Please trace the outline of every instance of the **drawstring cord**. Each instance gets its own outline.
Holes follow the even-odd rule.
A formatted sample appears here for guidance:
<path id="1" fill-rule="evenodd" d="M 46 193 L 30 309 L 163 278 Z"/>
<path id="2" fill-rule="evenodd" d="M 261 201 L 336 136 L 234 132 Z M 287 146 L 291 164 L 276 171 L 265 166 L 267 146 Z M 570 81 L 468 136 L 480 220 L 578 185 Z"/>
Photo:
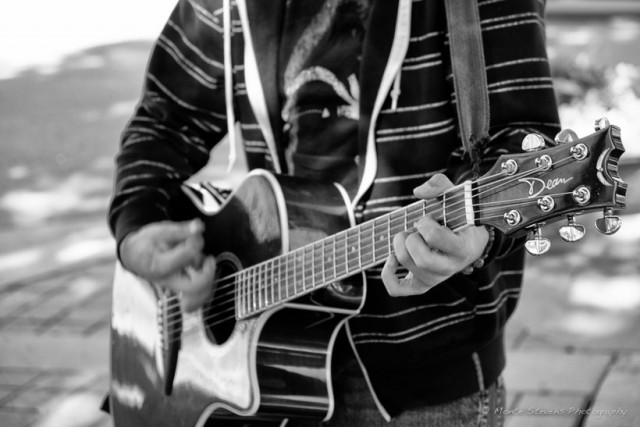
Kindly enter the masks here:
<path id="1" fill-rule="evenodd" d="M 225 90 L 225 97 L 227 124 L 227 132 L 229 147 L 229 151 L 227 173 L 233 168 L 237 158 L 235 116 L 233 98 L 233 80 L 232 47 L 231 38 L 232 34 L 231 21 L 231 0 L 224 0 L 223 6 L 224 48 L 224 68 Z"/>
<path id="2" fill-rule="evenodd" d="M 400 87 L 402 70 L 402 66 L 400 66 L 395 77 L 393 87 L 390 93 L 392 101 L 391 107 L 392 111 L 397 111 L 398 100 L 401 92 Z"/>

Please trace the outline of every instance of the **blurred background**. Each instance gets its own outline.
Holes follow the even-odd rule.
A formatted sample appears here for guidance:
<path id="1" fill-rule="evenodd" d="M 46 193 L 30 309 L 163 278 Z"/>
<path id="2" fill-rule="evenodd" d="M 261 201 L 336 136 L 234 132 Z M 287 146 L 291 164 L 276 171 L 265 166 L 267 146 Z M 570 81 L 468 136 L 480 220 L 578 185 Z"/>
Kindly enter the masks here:
<path id="1" fill-rule="evenodd" d="M 114 247 L 104 219 L 112 187 L 113 162 L 120 134 L 137 101 L 151 44 L 175 4 L 175 0 L 114 0 L 99 3 L 80 0 L 34 1 L 0 3 L 0 427 L 52 426 L 108 426 L 110 421 L 96 410 L 108 385 L 108 339 Z M 563 125 L 584 136 L 592 132 L 594 120 L 603 116 L 621 128 L 626 151 L 621 162 L 621 176 L 630 186 L 621 232 L 605 238 L 593 229 L 594 213 L 578 220 L 588 228 L 586 239 L 574 245 L 557 238 L 557 223 L 543 229 L 552 242 L 552 252 L 540 258 L 529 258 L 522 301 L 508 328 L 509 366 L 506 375 L 510 408 L 555 409 L 555 414 L 508 417 L 508 426 L 640 426 L 640 223 L 640 0 L 547 0 L 547 40 Z M 243 174 L 238 168 L 230 181 L 222 179 L 227 147 L 222 146 L 219 164 L 212 163 L 202 175 L 218 183 L 233 185 Z M 626 416 L 597 412 L 627 409 Z"/>

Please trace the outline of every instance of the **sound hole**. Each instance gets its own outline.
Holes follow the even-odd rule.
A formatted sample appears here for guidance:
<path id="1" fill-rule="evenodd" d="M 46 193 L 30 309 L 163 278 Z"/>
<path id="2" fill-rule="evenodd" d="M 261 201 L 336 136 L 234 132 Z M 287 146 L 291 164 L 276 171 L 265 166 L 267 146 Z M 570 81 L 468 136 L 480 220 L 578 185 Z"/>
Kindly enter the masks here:
<path id="1" fill-rule="evenodd" d="M 204 308 L 204 316 L 209 337 L 214 343 L 221 344 L 227 341 L 233 332 L 236 323 L 235 296 L 236 287 L 233 278 L 229 278 L 240 269 L 240 261 L 232 254 L 222 254 L 217 257 L 215 288 L 213 296 L 209 303 Z"/>

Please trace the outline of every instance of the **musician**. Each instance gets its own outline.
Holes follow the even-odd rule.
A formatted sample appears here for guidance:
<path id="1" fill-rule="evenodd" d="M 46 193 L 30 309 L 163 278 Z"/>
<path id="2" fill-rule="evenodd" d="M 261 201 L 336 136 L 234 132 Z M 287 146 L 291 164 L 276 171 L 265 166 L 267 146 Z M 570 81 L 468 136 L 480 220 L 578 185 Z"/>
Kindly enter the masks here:
<path id="1" fill-rule="evenodd" d="M 184 310 L 194 310 L 210 297 L 217 260 L 203 254 L 203 224 L 199 220 L 177 221 L 170 201 L 179 198 L 181 184 L 208 163 L 210 152 L 225 135 L 241 139 L 248 166 L 309 179 L 339 182 L 348 192 L 359 222 L 390 212 L 419 198 L 430 200 L 457 183 L 479 177 L 502 153 L 519 152 L 523 137 L 535 131 L 547 140 L 558 131 L 558 116 L 545 48 L 543 0 L 483 0 L 449 3 L 453 11 L 448 14 L 444 0 L 180 0 L 152 51 L 141 101 L 123 134 L 109 219 L 124 268 L 180 293 Z M 487 227 L 468 227 L 455 233 L 428 216 L 393 239 L 394 252 L 383 266 L 367 271 L 368 295 L 361 313 L 349 321 L 336 346 L 334 358 L 335 413 L 327 425 L 470 426 L 503 424 L 497 408 L 505 404 L 501 373 L 505 365 L 503 328 L 518 302 L 523 271 L 522 244 Z M 461 4 L 471 4 L 478 16 L 465 30 L 477 30 L 478 37 L 455 39 L 451 27 Z M 471 117 L 485 110 L 487 134 L 464 134 L 462 113 L 468 104 Z M 290 420 L 288 425 L 313 425 L 306 421 Z M 458 68 L 468 60 L 480 66 Z"/>

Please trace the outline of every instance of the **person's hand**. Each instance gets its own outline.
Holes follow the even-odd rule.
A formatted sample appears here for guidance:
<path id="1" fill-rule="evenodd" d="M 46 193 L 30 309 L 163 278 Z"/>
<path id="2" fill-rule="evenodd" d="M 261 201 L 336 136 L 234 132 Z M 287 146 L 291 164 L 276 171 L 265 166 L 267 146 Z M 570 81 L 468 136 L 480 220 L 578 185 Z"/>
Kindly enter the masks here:
<path id="1" fill-rule="evenodd" d="M 422 294 L 453 275 L 461 271 L 480 258 L 489 239 L 489 233 L 484 226 L 480 227 L 471 226 L 463 229 L 456 233 L 446 227 L 439 224 L 432 217 L 424 217 L 416 222 L 416 232 L 402 232 L 396 235 L 393 242 L 395 255 L 390 255 L 383 268 L 382 275 L 383 282 L 390 296 L 405 296 Z M 431 199 L 437 197 L 453 185 L 445 175 L 437 174 L 428 181 L 414 190 L 414 196 L 423 199 Z M 400 264 L 407 268 L 409 273 L 405 278 L 399 279 L 395 273 Z"/>
<path id="2" fill-rule="evenodd" d="M 216 262 L 213 256 L 204 256 L 202 252 L 204 241 L 202 233 L 204 229 L 203 223 L 199 219 L 187 222 L 174 222 L 168 221 L 153 223 L 127 235 L 120 244 L 120 257 L 125 268 L 142 278 L 169 289 L 180 295 L 182 308 L 186 311 L 192 311 L 203 305 L 212 296 Z"/>

